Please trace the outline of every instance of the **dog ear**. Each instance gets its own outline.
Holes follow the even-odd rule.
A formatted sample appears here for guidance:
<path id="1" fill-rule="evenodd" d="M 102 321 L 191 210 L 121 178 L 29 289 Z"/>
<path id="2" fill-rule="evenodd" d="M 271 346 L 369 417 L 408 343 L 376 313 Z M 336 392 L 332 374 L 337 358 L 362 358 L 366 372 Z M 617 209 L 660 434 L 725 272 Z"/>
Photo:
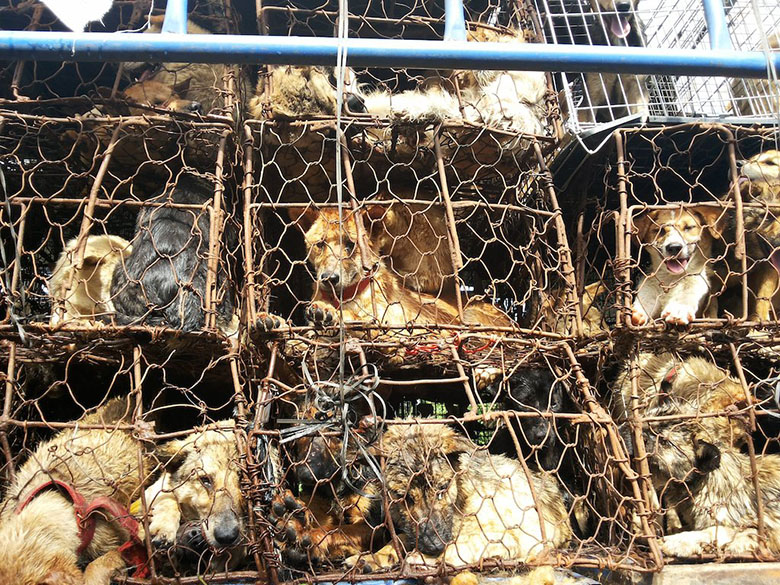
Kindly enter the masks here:
<path id="1" fill-rule="evenodd" d="M 173 92 L 180 97 L 184 97 L 188 91 L 192 80 L 192 77 L 188 77 L 177 83 L 173 87 Z"/>
<path id="2" fill-rule="evenodd" d="M 636 230 L 634 237 L 637 241 L 641 243 L 646 241 L 650 230 L 656 222 L 655 221 L 656 214 L 652 211 L 648 212 L 641 212 L 639 215 L 632 218 L 633 224 Z"/>
<path id="3" fill-rule="evenodd" d="M 696 467 L 700 473 L 708 473 L 718 469 L 720 465 L 721 453 L 719 448 L 711 443 L 701 440 L 695 440 L 694 450 L 695 456 L 695 463 Z"/>
<path id="4" fill-rule="evenodd" d="M 465 453 L 473 453 L 476 449 L 475 445 L 466 437 L 459 434 L 457 434 L 452 437 L 445 438 L 445 442 L 446 456 L 450 463 L 453 469 L 457 470 L 460 465 L 460 457 Z"/>
<path id="5" fill-rule="evenodd" d="M 693 212 L 698 217 L 702 224 L 702 226 L 706 226 L 713 238 L 718 239 L 722 238 L 723 229 L 726 217 L 726 213 L 720 207 L 712 206 L 701 206 L 694 209 Z"/>
<path id="6" fill-rule="evenodd" d="M 181 441 L 174 440 L 161 444 L 155 451 L 155 455 L 168 473 L 175 473 L 182 465 L 189 454 L 189 448 L 187 444 Z"/>
<path id="7" fill-rule="evenodd" d="M 291 220 L 300 227 L 303 232 L 308 232 L 319 216 L 319 211 L 311 206 L 307 206 L 305 207 L 294 207 L 288 208 L 288 214 Z"/>

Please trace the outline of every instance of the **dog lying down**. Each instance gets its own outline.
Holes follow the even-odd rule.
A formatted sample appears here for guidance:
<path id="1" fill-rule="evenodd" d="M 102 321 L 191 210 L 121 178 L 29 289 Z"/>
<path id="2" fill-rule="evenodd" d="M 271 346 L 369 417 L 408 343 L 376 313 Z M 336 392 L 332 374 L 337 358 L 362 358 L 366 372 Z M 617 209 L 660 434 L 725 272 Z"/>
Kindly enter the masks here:
<path id="1" fill-rule="evenodd" d="M 129 432 L 112 428 L 119 424 L 127 424 L 134 407 L 128 399 L 113 399 L 93 413 L 82 418 L 79 423 L 86 425 L 106 425 L 105 429 L 75 427 L 61 431 L 49 440 L 42 442 L 19 470 L 6 495 L 0 515 L 0 583 L 19 585 L 108 585 L 114 572 L 126 567 L 126 560 L 117 548 L 125 542 L 136 542 L 131 549 L 145 551 L 139 539 L 132 539 L 132 532 L 138 529 L 137 524 L 129 519 L 126 507 L 140 495 L 143 479 L 140 474 L 138 445 Z M 145 456 L 144 468 L 151 469 L 151 458 Z M 138 559 L 145 561 L 145 552 Z"/>

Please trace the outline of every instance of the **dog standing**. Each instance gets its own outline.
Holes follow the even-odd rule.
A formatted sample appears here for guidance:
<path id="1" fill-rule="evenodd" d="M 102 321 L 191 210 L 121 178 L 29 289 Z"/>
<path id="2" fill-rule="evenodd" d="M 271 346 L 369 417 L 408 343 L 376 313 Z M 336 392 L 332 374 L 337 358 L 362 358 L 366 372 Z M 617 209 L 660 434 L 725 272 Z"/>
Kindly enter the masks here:
<path id="1" fill-rule="evenodd" d="M 690 405 L 668 400 L 647 411 L 647 417 L 689 417 L 682 419 L 673 419 L 650 424 L 650 430 L 644 433 L 649 462 L 655 486 L 664 499 L 676 507 L 685 531 L 665 536 L 661 543 L 661 549 L 667 555 L 679 557 L 694 557 L 717 550 L 728 555 L 742 555 L 754 552 L 758 546 L 758 500 L 749 456 L 721 439 L 729 433 L 727 417 L 696 418 L 698 411 Z M 764 527 L 768 548 L 775 554 L 780 553 L 780 455 L 756 455 L 757 476 L 761 491 Z"/>
<path id="2" fill-rule="evenodd" d="M 722 213 L 719 208 L 703 206 L 688 208 L 682 207 L 678 209 L 662 209 L 650 211 L 634 219 L 634 225 L 637 230 L 636 236 L 644 250 L 649 254 L 651 265 L 649 272 L 638 285 L 637 295 L 632 308 L 632 324 L 639 326 L 659 318 L 672 325 L 688 325 L 693 319 L 705 315 L 713 317 L 717 315 L 717 299 L 712 296 L 716 275 L 714 268 L 713 247 L 714 240 L 721 237 L 720 220 Z"/>
<path id="3" fill-rule="evenodd" d="M 109 235 L 89 235 L 86 240 L 82 267 L 77 270 L 75 257 L 78 239 L 74 238 L 68 242 L 60 255 L 48 283 L 49 294 L 53 303 L 50 324 L 54 326 L 64 321 L 94 321 L 97 315 L 113 313 L 110 291 L 113 274 L 117 265 L 131 253 L 132 248 L 128 242 L 119 236 Z"/>
<path id="4" fill-rule="evenodd" d="M 648 91 L 646 86 L 648 75 L 620 75 L 609 73 L 585 73 L 586 101 L 579 110 L 579 121 L 601 123 L 625 116 L 638 113 L 647 114 L 649 106 Z M 640 0 L 589 0 L 595 17 L 588 27 L 589 44 L 598 45 L 638 47 L 645 46 L 643 29 L 635 11 Z"/>
<path id="5" fill-rule="evenodd" d="M 413 564 L 435 564 L 438 559 L 456 568 L 476 564 L 484 559 L 495 558 L 529 562 L 540 556 L 547 549 L 560 547 L 572 537 L 572 531 L 558 484 L 549 476 L 525 471 L 517 460 L 479 450 L 469 441 L 449 427 L 441 424 L 394 425 L 383 434 L 381 446 L 385 458 L 384 481 L 388 494 L 389 513 L 396 531 L 404 538 L 407 552 L 406 561 Z M 371 556 L 348 559 L 348 565 L 362 563 L 387 568 L 400 562 L 392 542 Z"/>
<path id="6" fill-rule="evenodd" d="M 155 453 L 164 466 L 164 471 L 154 484 L 147 488 L 145 497 L 149 510 L 149 535 L 156 548 L 165 549 L 178 544 L 204 555 L 208 550 L 220 552 L 211 559 L 211 568 L 217 563 L 229 569 L 237 566 L 245 558 L 246 522 L 245 502 L 239 484 L 239 453 L 234 432 L 227 420 L 217 424 L 222 428 L 202 431 L 164 444 Z M 140 512 L 139 503 L 135 504 L 133 512 Z M 180 529 L 184 524 L 189 529 L 181 533 Z M 183 542 L 177 535 L 185 537 Z"/>
<path id="7" fill-rule="evenodd" d="M 95 412 L 82 418 L 79 423 L 86 425 L 106 425 L 104 429 L 74 427 L 60 432 L 51 439 L 41 443 L 18 472 L 6 495 L 0 515 L 0 582 L 19 585 L 108 585 L 114 572 L 125 567 L 125 562 L 117 549 L 127 538 L 127 533 L 116 520 L 105 514 L 102 506 L 88 517 L 80 516 L 89 504 L 97 505 L 101 498 L 109 498 L 118 505 L 125 507 L 140 495 L 144 479 L 140 474 L 138 445 L 128 431 L 111 429 L 117 425 L 129 423 L 133 405 L 126 399 L 113 399 Z M 94 521 L 94 535 L 89 536 L 89 527 Z"/>
<path id="8" fill-rule="evenodd" d="M 116 310 L 115 319 L 120 325 L 144 323 L 157 326 L 162 325 L 187 331 L 199 330 L 204 326 L 206 310 L 206 285 L 211 237 L 209 215 L 204 207 L 214 195 L 213 183 L 185 172 L 178 177 L 175 185 L 166 187 L 162 193 L 148 201 L 156 206 L 143 208 L 137 215 L 136 232 L 130 255 L 115 269 L 111 287 L 111 295 Z M 217 281 L 216 293 L 220 299 L 217 308 L 217 325 L 226 334 L 232 334 L 238 325 L 234 312 L 234 294 L 221 261 L 216 277 Z M 203 210 L 183 209 L 161 206 L 167 202 L 203 206 Z M 230 235 L 227 229 L 223 245 L 230 245 Z"/>

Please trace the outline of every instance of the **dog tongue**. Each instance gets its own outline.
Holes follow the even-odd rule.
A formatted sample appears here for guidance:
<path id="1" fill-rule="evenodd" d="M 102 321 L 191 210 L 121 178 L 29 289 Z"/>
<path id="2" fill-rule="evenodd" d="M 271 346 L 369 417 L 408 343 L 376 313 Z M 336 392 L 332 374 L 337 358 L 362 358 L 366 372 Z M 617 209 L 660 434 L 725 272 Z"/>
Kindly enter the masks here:
<path id="1" fill-rule="evenodd" d="M 666 261 L 666 266 L 669 271 L 674 274 L 678 274 L 684 272 L 688 262 L 687 260 L 670 259 Z"/>
<path id="2" fill-rule="evenodd" d="M 631 30 L 631 26 L 628 20 L 623 16 L 618 14 L 611 17 L 611 21 L 610 26 L 611 32 L 617 37 L 621 39 L 627 37 Z"/>

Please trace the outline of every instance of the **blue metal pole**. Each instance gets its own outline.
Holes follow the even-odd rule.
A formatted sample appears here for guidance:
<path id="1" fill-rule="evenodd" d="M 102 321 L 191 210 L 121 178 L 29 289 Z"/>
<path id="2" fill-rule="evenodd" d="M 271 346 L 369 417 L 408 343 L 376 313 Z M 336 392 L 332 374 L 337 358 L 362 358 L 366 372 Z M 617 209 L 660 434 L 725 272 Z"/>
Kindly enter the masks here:
<path id="1" fill-rule="evenodd" d="M 187 34 L 188 8 L 188 0 L 168 0 L 166 7 L 165 17 L 162 28 L 162 33 Z"/>
<path id="2" fill-rule="evenodd" d="M 403 67 L 458 69 L 569 71 L 629 73 L 765 78 L 767 63 L 762 52 L 675 50 L 653 48 L 468 42 L 377 39 L 347 39 L 348 64 L 357 67 Z M 105 33 L 77 33 L 14 31 L 1 31 L 0 36 L 0 59 L 71 61 L 125 61 L 333 65 L 336 61 L 338 38 L 284 37 L 239 35 L 136 35 Z M 780 54 L 773 54 L 774 65 L 780 69 Z"/>
<path id="3" fill-rule="evenodd" d="M 733 47 L 728 28 L 724 6 L 722 0 L 702 0 L 708 31 L 711 49 L 731 50 Z"/>
<path id="4" fill-rule="evenodd" d="M 445 20 L 444 41 L 466 41 L 466 28 L 464 14 L 463 0 L 445 0 Z"/>

